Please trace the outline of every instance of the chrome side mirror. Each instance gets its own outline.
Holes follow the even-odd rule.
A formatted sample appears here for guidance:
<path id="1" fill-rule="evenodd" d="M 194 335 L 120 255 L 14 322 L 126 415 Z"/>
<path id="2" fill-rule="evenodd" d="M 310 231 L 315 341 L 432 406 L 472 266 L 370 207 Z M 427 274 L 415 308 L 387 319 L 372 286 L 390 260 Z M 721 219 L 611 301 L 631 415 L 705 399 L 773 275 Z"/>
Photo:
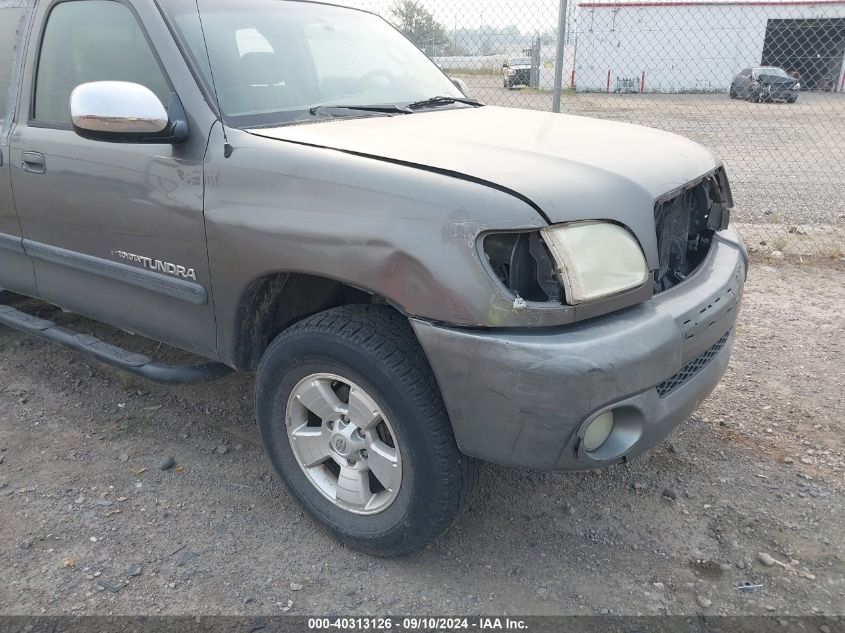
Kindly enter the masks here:
<path id="1" fill-rule="evenodd" d="M 467 85 L 462 79 L 458 78 L 454 78 L 450 77 L 450 79 L 454 85 L 458 88 L 465 97 L 469 97 L 469 90 Z"/>
<path id="2" fill-rule="evenodd" d="M 181 104 L 175 96 L 171 99 L 171 109 L 178 112 L 177 116 L 170 116 L 157 96 L 146 87 L 135 83 L 115 81 L 102 81 L 82 84 L 73 89 L 70 99 L 71 120 L 74 131 L 81 137 L 97 141 L 132 143 L 179 143 L 187 139 L 187 124 Z"/>

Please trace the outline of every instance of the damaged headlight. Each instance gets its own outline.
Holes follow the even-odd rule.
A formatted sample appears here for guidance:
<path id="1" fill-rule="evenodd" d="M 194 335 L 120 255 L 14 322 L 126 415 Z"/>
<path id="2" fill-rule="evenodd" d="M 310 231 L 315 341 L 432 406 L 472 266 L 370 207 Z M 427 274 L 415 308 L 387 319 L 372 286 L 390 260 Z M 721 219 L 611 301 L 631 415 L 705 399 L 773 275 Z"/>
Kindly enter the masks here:
<path id="1" fill-rule="evenodd" d="M 554 259 L 564 286 L 567 302 L 574 305 L 603 298 L 639 287 L 646 282 L 649 272 L 641 247 L 632 234 L 620 225 L 598 221 L 585 221 L 545 228 L 540 232 Z"/>
<path id="2" fill-rule="evenodd" d="M 559 225 L 536 231 L 517 233 L 490 233 L 484 237 L 483 249 L 489 264 L 500 281 L 512 292 L 526 301 L 541 302 L 563 302 L 574 305 L 603 298 L 642 286 L 646 282 L 649 273 L 642 250 L 633 235 L 624 228 L 612 223 L 597 221 L 584 221 Z"/>

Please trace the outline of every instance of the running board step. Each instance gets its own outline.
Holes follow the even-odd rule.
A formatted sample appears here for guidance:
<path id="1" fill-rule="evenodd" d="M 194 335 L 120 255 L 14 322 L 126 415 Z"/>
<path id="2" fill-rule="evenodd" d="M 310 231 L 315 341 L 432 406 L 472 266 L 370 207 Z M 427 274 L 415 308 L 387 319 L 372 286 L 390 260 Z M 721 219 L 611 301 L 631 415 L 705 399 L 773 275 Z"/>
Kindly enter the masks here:
<path id="1" fill-rule="evenodd" d="M 8 305 L 0 305 L 0 324 L 28 333 L 76 351 L 82 352 L 104 363 L 155 382 L 170 384 L 193 384 L 222 377 L 232 372 L 230 368 L 220 362 L 211 362 L 188 366 L 170 365 L 155 362 L 147 356 L 115 346 L 89 335 L 81 334 L 50 321 L 20 311 Z"/>

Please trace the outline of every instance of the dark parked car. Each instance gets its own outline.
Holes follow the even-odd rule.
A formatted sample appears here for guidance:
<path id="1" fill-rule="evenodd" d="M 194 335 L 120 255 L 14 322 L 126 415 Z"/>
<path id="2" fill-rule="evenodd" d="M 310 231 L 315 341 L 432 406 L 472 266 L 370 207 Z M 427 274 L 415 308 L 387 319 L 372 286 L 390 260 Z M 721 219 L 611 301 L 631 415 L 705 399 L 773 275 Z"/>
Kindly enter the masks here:
<path id="1" fill-rule="evenodd" d="M 530 57 L 509 58 L 502 66 L 503 78 L 503 87 L 507 89 L 511 89 L 517 85 L 530 86 L 531 61 Z"/>
<path id="2" fill-rule="evenodd" d="M 783 69 L 776 67 L 752 67 L 742 70 L 732 81 L 729 92 L 730 99 L 740 98 L 758 102 L 781 100 L 791 103 L 797 102 L 800 85 L 799 81 L 792 77 Z"/>

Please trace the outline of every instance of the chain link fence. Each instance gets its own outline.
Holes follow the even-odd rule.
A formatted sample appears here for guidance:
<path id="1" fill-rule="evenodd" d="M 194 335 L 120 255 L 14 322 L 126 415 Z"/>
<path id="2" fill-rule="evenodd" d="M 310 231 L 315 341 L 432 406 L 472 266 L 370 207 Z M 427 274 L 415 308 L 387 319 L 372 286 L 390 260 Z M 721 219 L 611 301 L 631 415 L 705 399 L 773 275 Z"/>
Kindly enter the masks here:
<path id="1" fill-rule="evenodd" d="M 465 81 L 470 95 L 488 104 L 551 111 L 559 100 L 561 112 L 640 124 L 684 135 L 714 150 L 726 163 L 736 204 L 733 217 L 751 250 L 839 258 L 845 253 L 845 0 L 567 0 L 340 0 L 346 4 L 378 13 L 398 27 L 446 72 Z M 644 159 L 651 148 L 642 147 Z"/>

